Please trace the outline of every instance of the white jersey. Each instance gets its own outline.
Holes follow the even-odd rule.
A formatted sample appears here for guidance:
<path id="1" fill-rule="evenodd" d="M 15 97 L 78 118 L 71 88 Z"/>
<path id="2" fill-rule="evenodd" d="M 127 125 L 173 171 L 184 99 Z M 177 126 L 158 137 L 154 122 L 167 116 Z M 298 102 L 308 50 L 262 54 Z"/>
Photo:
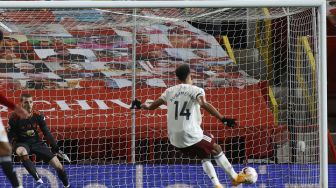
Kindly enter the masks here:
<path id="1" fill-rule="evenodd" d="M 167 104 L 168 108 L 167 118 L 168 126 L 168 134 L 171 144 L 179 148 L 184 148 L 192 145 L 202 140 L 203 136 L 203 131 L 200 126 L 201 126 L 202 118 L 200 110 L 200 106 L 197 100 L 197 96 L 205 96 L 205 93 L 203 89 L 193 85 L 187 84 L 180 84 L 169 88 L 162 94 L 160 98 L 164 100 Z"/>

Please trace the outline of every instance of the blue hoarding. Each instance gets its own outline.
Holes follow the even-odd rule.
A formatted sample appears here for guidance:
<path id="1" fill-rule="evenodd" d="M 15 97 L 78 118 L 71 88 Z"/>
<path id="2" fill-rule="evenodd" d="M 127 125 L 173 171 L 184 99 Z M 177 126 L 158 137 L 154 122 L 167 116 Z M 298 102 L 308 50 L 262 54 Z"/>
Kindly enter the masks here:
<path id="1" fill-rule="evenodd" d="M 169 165 L 164 164 L 160 165 L 65 165 L 71 183 L 73 187 L 82 188 L 109 188 L 116 187 L 139 188 L 202 188 L 213 187 L 210 180 L 204 172 L 201 165 Z M 280 188 L 284 187 L 288 188 L 293 187 L 309 188 L 318 187 L 319 177 L 319 170 L 318 166 L 305 164 L 299 165 L 271 164 L 266 165 L 248 165 L 255 168 L 259 174 L 259 178 L 257 183 L 253 185 L 245 185 L 242 187 L 269 187 Z M 37 165 L 38 172 L 43 176 L 43 181 L 51 188 L 59 188 L 63 187 L 54 170 L 49 165 Z M 23 182 L 24 187 L 34 187 L 35 181 L 22 166 L 18 165 L 16 169 L 18 176 Z M 329 187 L 336 187 L 336 165 L 329 165 Z M 219 178 L 224 187 L 231 187 L 230 181 L 222 169 L 215 167 Z M 0 187 L 11 187 L 1 171 L 0 176 Z M 242 169 L 245 165 L 234 165 L 236 171 Z"/>

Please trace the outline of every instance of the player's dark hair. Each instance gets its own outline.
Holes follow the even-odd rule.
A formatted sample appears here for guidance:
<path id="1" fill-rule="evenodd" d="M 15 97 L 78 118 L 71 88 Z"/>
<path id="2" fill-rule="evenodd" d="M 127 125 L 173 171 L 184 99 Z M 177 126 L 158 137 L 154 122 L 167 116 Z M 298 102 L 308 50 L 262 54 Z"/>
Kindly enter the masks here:
<path id="1" fill-rule="evenodd" d="M 175 72 L 177 77 L 179 80 L 184 82 L 189 74 L 190 74 L 190 69 L 188 64 L 184 64 L 182 65 L 181 65 L 177 68 Z"/>
<path id="2" fill-rule="evenodd" d="M 33 95 L 26 93 L 24 93 L 20 95 L 20 100 L 21 102 L 23 98 L 31 98 L 32 96 Z"/>

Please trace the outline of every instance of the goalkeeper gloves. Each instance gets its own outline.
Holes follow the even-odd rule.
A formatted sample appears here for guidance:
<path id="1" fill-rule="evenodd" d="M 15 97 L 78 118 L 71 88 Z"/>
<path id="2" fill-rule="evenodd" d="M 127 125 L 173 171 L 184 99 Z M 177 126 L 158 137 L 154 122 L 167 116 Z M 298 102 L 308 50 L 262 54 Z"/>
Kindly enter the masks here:
<path id="1" fill-rule="evenodd" d="M 62 159 L 63 159 L 69 163 L 71 162 L 71 161 L 67 155 L 61 150 L 59 148 L 57 145 L 55 145 L 51 147 L 52 152 L 56 154 L 56 155 Z"/>
<path id="2" fill-rule="evenodd" d="M 233 127 L 237 125 L 236 124 L 235 119 L 227 118 L 223 117 L 221 120 L 223 124 L 229 127 Z"/>
<path id="3" fill-rule="evenodd" d="M 141 109 L 141 104 L 142 104 L 139 100 L 135 99 L 134 101 L 133 99 L 130 109 Z"/>
<path id="4" fill-rule="evenodd" d="M 59 150 L 57 153 L 57 156 L 63 159 L 69 163 L 72 161 L 69 159 L 69 158 L 63 151 Z"/>

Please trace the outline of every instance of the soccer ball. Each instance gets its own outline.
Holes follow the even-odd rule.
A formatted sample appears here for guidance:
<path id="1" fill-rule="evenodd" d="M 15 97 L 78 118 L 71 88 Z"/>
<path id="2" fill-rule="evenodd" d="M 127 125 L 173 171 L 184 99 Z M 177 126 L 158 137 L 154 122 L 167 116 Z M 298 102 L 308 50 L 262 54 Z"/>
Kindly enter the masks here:
<path id="1" fill-rule="evenodd" d="M 251 167 L 246 167 L 242 169 L 241 173 L 245 174 L 246 175 L 245 178 L 246 176 L 245 181 L 246 179 L 245 183 L 250 184 L 252 184 L 256 182 L 258 178 L 258 175 L 255 169 Z"/>

